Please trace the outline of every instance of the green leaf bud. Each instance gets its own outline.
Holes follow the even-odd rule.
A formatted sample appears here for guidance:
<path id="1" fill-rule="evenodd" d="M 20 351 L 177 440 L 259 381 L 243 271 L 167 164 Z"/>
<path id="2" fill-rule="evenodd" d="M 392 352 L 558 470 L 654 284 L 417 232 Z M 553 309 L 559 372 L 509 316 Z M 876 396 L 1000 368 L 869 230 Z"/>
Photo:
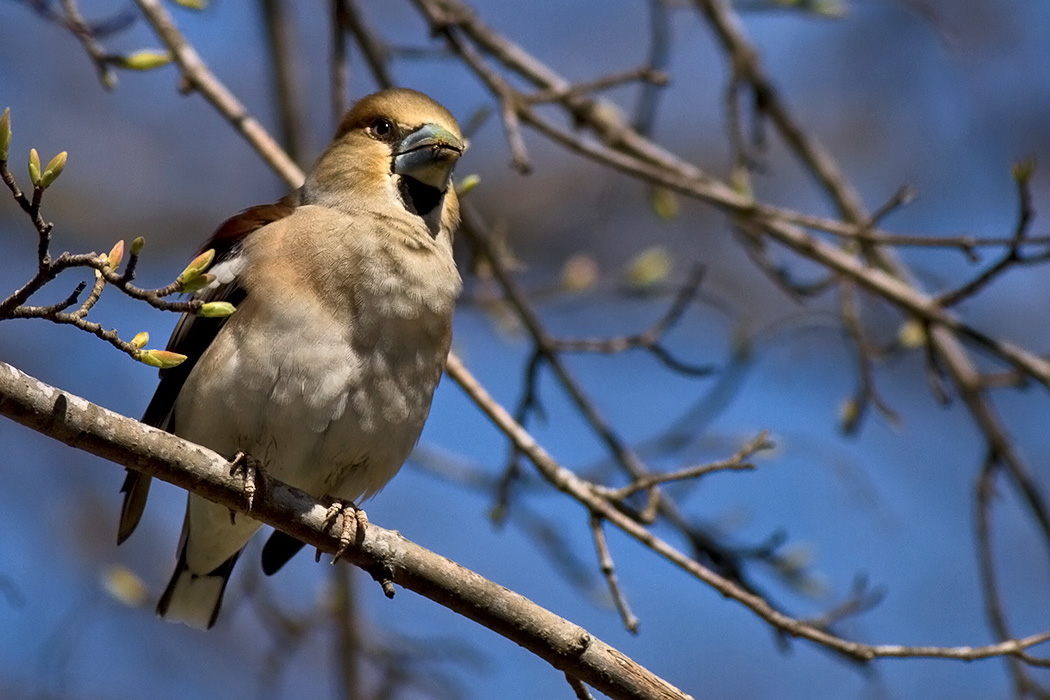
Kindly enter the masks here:
<path id="1" fill-rule="evenodd" d="M 39 188 L 44 189 L 50 186 L 61 173 L 65 166 L 67 159 L 67 152 L 63 151 L 50 160 L 48 164 L 40 175 Z"/>
<path id="2" fill-rule="evenodd" d="M 124 240 L 119 240 L 113 247 L 108 255 L 108 259 L 110 268 L 115 271 L 121 262 L 124 254 Z"/>
<path id="3" fill-rule="evenodd" d="M 172 57 L 170 53 L 164 51 L 148 50 L 140 50 L 130 55 L 117 57 L 114 59 L 114 63 L 121 67 L 132 70 L 145 71 L 154 69 L 168 64 L 172 61 Z"/>
<path id="4" fill-rule="evenodd" d="M 35 148 L 31 150 L 28 164 L 30 177 L 32 184 L 36 187 L 40 185 L 41 171 L 39 156 Z"/>
<path id="5" fill-rule="evenodd" d="M 0 161 L 7 161 L 9 153 L 9 149 L 12 133 L 10 123 L 10 109 L 6 108 L 0 118 Z"/>
<path id="6" fill-rule="evenodd" d="M 180 284 L 184 285 L 192 281 L 206 270 L 211 264 L 215 255 L 214 249 L 209 249 L 195 258 L 184 270 L 177 279 Z"/>
<path id="7" fill-rule="evenodd" d="M 188 358 L 184 355 L 164 350 L 140 350 L 136 356 L 137 360 L 145 364 L 162 369 L 167 369 L 178 366 Z"/>
<path id="8" fill-rule="evenodd" d="M 222 301 L 204 303 L 198 311 L 196 315 L 208 318 L 223 318 L 233 314 L 236 309 L 232 303 Z"/>

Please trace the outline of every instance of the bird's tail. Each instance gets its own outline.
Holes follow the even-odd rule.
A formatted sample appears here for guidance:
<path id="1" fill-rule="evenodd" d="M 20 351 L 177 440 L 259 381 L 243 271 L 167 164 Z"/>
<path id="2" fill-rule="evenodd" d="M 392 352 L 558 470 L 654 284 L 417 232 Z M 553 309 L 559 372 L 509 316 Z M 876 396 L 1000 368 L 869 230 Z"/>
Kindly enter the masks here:
<path id="1" fill-rule="evenodd" d="M 121 489 L 124 494 L 123 502 L 118 531 L 118 545 L 122 544 L 136 528 L 143 514 L 150 488 L 152 477 L 128 468 L 126 478 Z"/>
<path id="2" fill-rule="evenodd" d="M 184 541 L 180 549 L 179 560 L 171 579 L 158 604 L 157 615 L 169 621 L 181 622 L 197 629 L 207 629 L 213 626 L 220 611 L 223 595 L 234 566 L 242 550 L 238 551 L 211 572 L 205 575 L 193 573 L 189 568 L 186 561 L 186 546 Z"/>

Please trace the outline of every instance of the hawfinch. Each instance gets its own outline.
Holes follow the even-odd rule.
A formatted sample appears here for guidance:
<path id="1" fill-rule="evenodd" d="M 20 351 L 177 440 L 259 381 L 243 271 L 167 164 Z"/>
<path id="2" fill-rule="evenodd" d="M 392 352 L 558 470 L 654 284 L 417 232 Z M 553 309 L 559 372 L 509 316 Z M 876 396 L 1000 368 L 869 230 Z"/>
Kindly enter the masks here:
<path id="1" fill-rule="evenodd" d="M 269 475 L 321 498 L 347 502 L 372 497 L 396 474 L 419 438 L 449 351 L 453 308 L 462 285 L 452 255 L 452 237 L 460 216 L 451 171 L 466 147 L 456 121 L 446 109 L 418 91 L 392 88 L 361 99 L 347 114 L 300 190 L 273 204 L 253 207 L 224 222 L 202 250 L 215 249 L 210 283 L 197 298 L 233 303 L 237 311 L 224 319 L 182 315 L 167 347 L 188 357 L 181 365 L 165 370 L 142 421 L 229 456 L 246 453 Z M 261 524 L 247 516 L 232 517 L 228 509 L 190 493 L 174 573 L 157 606 L 158 616 L 204 629 L 215 623 L 230 574 L 242 549 Z M 151 477 L 128 470 L 117 543 L 130 536 L 143 514 Z M 289 536 L 275 533 L 263 551 L 263 567 L 271 574 L 303 545 Z"/>

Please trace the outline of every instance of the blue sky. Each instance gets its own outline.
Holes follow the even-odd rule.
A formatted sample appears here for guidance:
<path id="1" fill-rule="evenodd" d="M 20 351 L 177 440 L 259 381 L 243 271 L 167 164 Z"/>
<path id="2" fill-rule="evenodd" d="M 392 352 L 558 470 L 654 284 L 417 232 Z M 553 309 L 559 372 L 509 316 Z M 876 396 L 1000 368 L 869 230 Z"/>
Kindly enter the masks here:
<path id="1" fill-rule="evenodd" d="M 781 529 L 826 587 L 829 598 L 799 596 L 759 568 L 755 577 L 774 600 L 800 615 L 815 614 L 846 594 L 858 573 L 887 592 L 879 607 L 841 625 L 842 634 L 875 643 L 975 645 L 992 641 L 985 621 L 973 542 L 973 485 L 985 448 L 962 406 L 940 407 L 926 386 L 921 352 L 901 358 L 878 371 L 879 388 L 903 419 L 898 427 L 872 416 L 855 439 L 836 431 L 838 405 L 856 386 L 854 359 L 822 301 L 804 309 L 786 301 L 748 265 L 722 219 L 689 202 L 674 221 L 658 221 L 648 210 L 646 188 L 583 163 L 526 134 L 536 172 L 526 178 L 512 172 L 499 123 L 488 120 L 458 171 L 482 175 L 476 203 L 506 230 L 530 288 L 551 284 L 568 255 L 592 250 L 604 275 L 598 292 L 537 302 L 551 330 L 569 335 L 612 335 L 642 330 L 662 313 L 668 299 L 626 299 L 612 291 L 629 257 L 652 244 L 671 249 L 681 277 L 689 260 L 707 265 L 704 290 L 729 312 L 697 305 L 667 340 L 684 360 L 724 365 L 734 329 L 750 329 L 757 347 L 740 389 L 685 450 L 652 460 L 663 470 L 728 455 L 760 429 L 769 429 L 779 448 L 751 473 L 715 475 L 679 492 L 689 517 L 723 530 L 731 543 L 755 545 Z M 281 648 L 246 602 L 251 556 L 239 563 L 220 624 L 207 635 L 157 621 L 151 608 L 169 573 L 183 511 L 183 494 L 172 487 L 157 488 L 141 530 L 121 550 L 113 546 L 122 470 L 0 421 L 0 524 L 0 663 L 0 693 L 19 698 L 253 697 L 335 693 L 330 628 Z M 905 183 L 918 187 L 920 198 L 885 222 L 893 231 L 1008 236 L 1017 209 L 1009 165 L 1027 154 L 1049 164 L 1050 11 L 1041 3 L 983 1 L 912 3 L 858 0 L 841 22 L 777 12 L 747 14 L 744 20 L 790 104 L 839 159 L 872 209 Z M 236 210 L 280 195 L 282 184 L 200 97 L 177 95 L 173 68 L 121 76 L 118 89 L 104 93 L 76 41 L 17 2 L 0 3 L 0 107 L 12 108 L 14 164 L 33 146 L 45 157 L 68 149 L 69 165 L 46 199 L 58 249 L 105 250 L 117 239 L 148 238 L 139 278 L 144 285 L 168 282 L 214 225 Z M 793 643 L 785 654 L 765 624 L 613 531 L 608 533 L 622 583 L 642 625 L 638 637 L 624 632 L 614 611 L 560 574 L 529 533 L 513 523 L 499 530 L 486 518 L 493 497 L 456 486 L 410 464 L 367 508 L 370 518 L 570 618 L 698 698 L 978 698 L 1006 695 L 1010 684 L 1002 662 L 883 661 L 864 672 L 807 643 Z M 366 628 L 377 641 L 406 635 L 434 651 L 469 646 L 482 662 L 440 665 L 470 697 L 570 697 L 562 675 L 509 642 L 405 590 L 390 602 L 361 574 L 356 589 Z M 573 80 L 633 66 L 644 58 L 645 5 L 638 3 L 479 3 L 488 21 Z M 156 375 L 90 337 L 40 322 L 14 321 L 0 327 L 0 359 L 102 405 L 137 417 L 152 394 Z M 722 109 L 723 62 L 697 17 L 675 12 L 672 75 L 654 137 L 717 174 L 729 168 Z M 682 379 L 640 352 L 612 358 L 574 357 L 567 362 L 620 433 L 633 445 L 653 436 L 707 393 L 715 380 Z M 255 5 L 219 1 L 204 14 L 175 11 L 180 25 L 215 71 L 268 127 L 275 126 Z M 1034 633 L 1050 626 L 1050 570 L 1045 550 L 1011 488 L 1002 487 L 994 516 L 1005 607 L 1018 634 Z M 458 311 L 454 343 L 470 368 L 505 405 L 514 406 L 529 348 L 521 336 L 502 331 L 480 306 L 467 302 Z M 1039 268 L 1012 273 L 961 311 L 977 326 L 1040 351 L 1047 346 L 1045 275 Z M 505 442 L 451 382 L 441 384 L 422 443 L 497 475 L 506 460 Z M 548 373 L 540 381 L 547 417 L 530 425 L 561 463 L 584 469 L 605 456 Z M 299 8 L 302 96 L 312 108 L 307 143 L 315 155 L 329 136 L 324 12 Z M 398 81 L 433 94 L 463 120 L 491 100 L 454 61 L 397 61 Z M 1036 388 L 994 396 L 1036 476 L 1046 479 L 1046 397 Z M 523 505 L 548 519 L 601 588 L 585 511 L 556 493 L 529 492 Z M 805 211 L 827 210 L 807 179 L 774 144 L 755 183 L 760 194 Z M 32 265 L 33 231 L 12 202 L 0 205 L 0 289 L 14 289 Z M 284 609 L 307 612 L 323 596 L 332 572 L 303 555 L 265 587 Z M 166 337 L 175 319 L 109 294 L 98 309 L 99 318 L 128 337 L 147 329 L 156 343 Z M 366 8 L 373 23 L 398 45 L 426 46 L 428 37 L 408 5 Z M 931 289 L 970 277 L 974 269 L 959 253 L 904 253 Z M 149 586 L 150 604 L 130 609 L 105 594 L 99 580 L 115 563 L 132 568 Z M 874 336 L 891 338 L 900 319 L 876 303 L 866 309 Z M 141 23 L 108 43 L 115 52 L 157 45 Z M 1046 211 L 1048 174 L 1039 170 L 1032 184 L 1037 212 Z M 371 90 L 362 61 L 352 62 L 351 92 Z M 123 3 L 83 3 L 88 16 L 103 15 Z M 630 110 L 633 93 L 617 90 L 611 97 Z"/>

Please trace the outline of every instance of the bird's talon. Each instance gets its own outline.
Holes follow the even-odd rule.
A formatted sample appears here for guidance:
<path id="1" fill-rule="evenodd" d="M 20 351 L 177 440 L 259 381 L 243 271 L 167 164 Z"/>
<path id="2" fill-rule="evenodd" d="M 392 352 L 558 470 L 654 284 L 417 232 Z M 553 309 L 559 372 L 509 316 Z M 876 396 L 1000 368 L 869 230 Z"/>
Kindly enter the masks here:
<path id="1" fill-rule="evenodd" d="M 257 487 L 257 480 L 261 475 L 261 464 L 249 454 L 243 451 L 237 451 L 230 463 L 230 475 L 235 476 L 241 476 L 243 483 L 243 492 L 245 496 L 248 513 L 252 510 Z M 234 511 L 231 510 L 231 525 L 234 520 Z"/>
<path id="2" fill-rule="evenodd" d="M 366 513 L 351 502 L 344 503 L 336 501 L 331 504 L 326 512 L 325 519 L 326 530 L 332 527 L 341 515 L 342 524 L 339 537 L 340 545 L 332 560 L 333 565 L 341 559 L 355 539 L 358 543 L 362 541 L 368 522 Z M 351 515 L 353 515 L 355 526 L 351 527 Z M 320 559 L 320 550 L 316 557 Z"/>

